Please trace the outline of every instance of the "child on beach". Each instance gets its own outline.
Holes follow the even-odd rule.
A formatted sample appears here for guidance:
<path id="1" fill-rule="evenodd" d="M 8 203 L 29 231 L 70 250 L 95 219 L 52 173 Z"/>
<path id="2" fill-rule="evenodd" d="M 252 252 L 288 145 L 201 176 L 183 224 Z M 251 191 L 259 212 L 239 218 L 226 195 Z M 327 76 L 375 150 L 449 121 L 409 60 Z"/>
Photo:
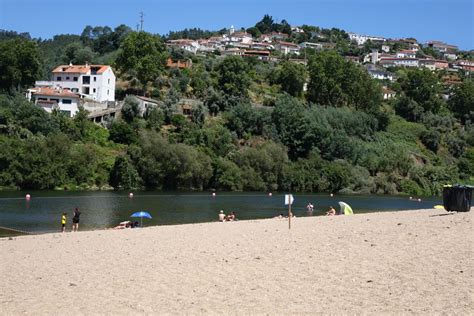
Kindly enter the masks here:
<path id="1" fill-rule="evenodd" d="M 61 219 L 62 230 L 63 234 L 65 232 L 65 228 L 67 220 L 67 213 L 63 212 Z"/>

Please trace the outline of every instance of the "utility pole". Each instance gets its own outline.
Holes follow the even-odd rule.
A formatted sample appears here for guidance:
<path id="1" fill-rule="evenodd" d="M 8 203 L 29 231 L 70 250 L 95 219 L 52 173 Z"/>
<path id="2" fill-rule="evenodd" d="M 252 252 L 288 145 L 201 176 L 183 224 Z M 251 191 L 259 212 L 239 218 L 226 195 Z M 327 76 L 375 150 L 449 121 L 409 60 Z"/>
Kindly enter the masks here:
<path id="1" fill-rule="evenodd" d="M 144 13 L 142 12 L 140 12 L 140 31 L 143 31 Z"/>

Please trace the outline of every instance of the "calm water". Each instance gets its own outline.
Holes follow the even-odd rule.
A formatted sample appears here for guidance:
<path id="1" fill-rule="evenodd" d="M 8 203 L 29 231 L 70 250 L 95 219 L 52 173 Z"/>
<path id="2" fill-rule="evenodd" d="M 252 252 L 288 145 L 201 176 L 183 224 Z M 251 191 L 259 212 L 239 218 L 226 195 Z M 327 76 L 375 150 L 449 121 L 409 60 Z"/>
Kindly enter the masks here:
<path id="1" fill-rule="evenodd" d="M 144 226 L 180 224 L 215 221 L 219 210 L 223 209 L 226 214 L 235 210 L 238 219 L 244 220 L 274 217 L 279 214 L 287 212 L 284 202 L 284 194 L 274 194 L 270 197 L 265 193 L 219 193 L 214 197 L 208 192 L 193 193 L 171 192 L 167 193 L 157 192 L 134 192 L 134 198 L 129 198 L 127 192 L 70 192 L 52 191 L 30 192 L 32 200 L 26 201 L 24 197 L 26 192 L 19 191 L 15 192 L 0 192 L 0 226 L 32 232 L 40 232 L 59 231 L 61 212 L 68 212 L 68 230 L 70 229 L 73 210 L 76 206 L 82 211 L 80 226 L 81 230 L 99 229 L 116 226 L 121 221 L 128 220 L 130 215 L 136 211 L 148 211 L 154 219 L 144 219 Z M 430 208 L 437 204 L 443 204 L 440 197 L 424 197 L 421 202 L 413 201 L 407 197 L 395 196 L 364 196 L 354 195 L 346 196 L 338 195 L 334 196 L 315 194 L 294 194 L 295 200 L 293 206 L 294 214 L 298 216 L 308 216 L 305 206 L 310 201 L 316 206 L 312 216 L 323 215 L 331 204 L 338 210 L 338 201 L 343 201 L 351 205 L 355 213 L 364 213 L 376 211 L 387 211 Z"/>

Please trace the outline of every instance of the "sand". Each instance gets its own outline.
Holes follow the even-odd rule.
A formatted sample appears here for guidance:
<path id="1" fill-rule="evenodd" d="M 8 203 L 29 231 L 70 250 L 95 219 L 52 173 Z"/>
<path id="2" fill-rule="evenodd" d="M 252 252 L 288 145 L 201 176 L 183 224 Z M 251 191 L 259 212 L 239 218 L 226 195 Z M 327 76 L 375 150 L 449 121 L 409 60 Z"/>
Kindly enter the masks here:
<path id="1" fill-rule="evenodd" d="M 1 267 L 0 314 L 185 314 L 343 314 L 396 314 L 473 314 L 473 251 L 472 212 L 451 214 L 441 210 L 418 210 L 401 212 L 362 214 L 351 216 L 295 218 L 290 232 L 287 220 L 276 219 L 154 227 L 119 231 L 110 230 L 28 236 L 0 239 Z"/>

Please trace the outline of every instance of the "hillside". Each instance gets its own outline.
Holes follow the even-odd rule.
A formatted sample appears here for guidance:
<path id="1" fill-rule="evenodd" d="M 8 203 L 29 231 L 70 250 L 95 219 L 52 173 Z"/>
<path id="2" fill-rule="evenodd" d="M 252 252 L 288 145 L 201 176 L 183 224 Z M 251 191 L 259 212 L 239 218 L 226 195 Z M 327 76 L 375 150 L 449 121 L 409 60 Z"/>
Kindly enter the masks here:
<path id="1" fill-rule="evenodd" d="M 388 69 L 397 77 L 394 81 L 373 79 L 361 61 L 370 51 L 383 45 L 372 41 L 359 45 L 343 30 L 306 26 L 293 30 L 287 22 L 275 23 L 265 17 L 254 26 L 240 31 L 255 38 L 270 32 L 286 35 L 284 40 L 293 43 L 326 43 L 323 49 L 306 48 L 298 54 L 283 54 L 274 49 L 265 60 L 257 56 L 223 56 L 225 50 L 194 54 L 170 44 L 173 39 L 210 39 L 227 33 L 228 29 L 214 32 L 195 29 L 172 32 L 166 36 L 134 31 L 123 24 L 115 28 L 87 26 L 81 35 L 60 34 L 49 40 L 31 39 L 28 34 L 0 31 L 0 187 L 7 189 L 132 189 L 137 188 L 167 190 L 264 190 L 429 195 L 439 194 L 444 183 L 474 183 L 474 85 L 471 71 L 460 70 L 392 67 Z M 71 119 L 56 110 L 51 115 L 25 99 L 24 92 L 38 80 L 48 79 L 51 70 L 59 64 L 83 64 L 87 63 L 112 65 L 117 77 L 116 98 L 124 100 L 121 118 L 111 119 L 102 126 L 92 123 L 84 110 Z M 148 109 L 142 116 L 137 101 L 130 94 L 141 95 L 157 100 L 160 106 Z M 170 68 L 170 61 L 191 61 L 187 67 Z M 196 101 L 186 114 L 182 110 L 183 99 Z M 438 54 L 431 47 L 421 47 L 418 54 Z M 402 50 L 407 43 L 389 44 L 392 50 Z M 382 91 L 393 91 L 394 98 L 384 99 Z M 472 57 L 469 52 L 457 52 L 468 61 Z"/>

